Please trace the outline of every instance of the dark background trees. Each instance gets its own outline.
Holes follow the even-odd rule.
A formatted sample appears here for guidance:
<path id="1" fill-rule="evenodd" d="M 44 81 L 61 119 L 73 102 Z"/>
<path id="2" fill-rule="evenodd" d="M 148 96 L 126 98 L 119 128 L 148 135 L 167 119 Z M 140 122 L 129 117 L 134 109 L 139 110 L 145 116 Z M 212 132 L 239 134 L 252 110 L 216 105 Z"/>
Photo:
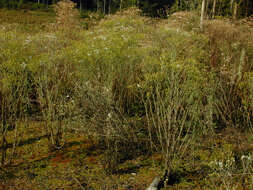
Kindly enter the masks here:
<path id="1" fill-rule="evenodd" d="M 147 14 L 154 17 L 158 16 L 161 17 L 167 16 L 168 14 L 176 11 L 193 10 L 200 9 L 202 0 L 71 0 L 78 5 L 77 6 L 80 10 L 99 11 L 104 14 L 108 14 L 116 12 L 118 10 L 126 8 L 132 6 L 137 6 L 143 10 Z M 206 10 L 212 17 L 215 13 L 216 16 L 230 16 L 243 17 L 252 15 L 253 11 L 253 2 L 250 0 L 206 0 Z M 0 0 L 0 8 L 17 9 L 49 9 L 51 5 L 59 1 L 60 0 Z"/>

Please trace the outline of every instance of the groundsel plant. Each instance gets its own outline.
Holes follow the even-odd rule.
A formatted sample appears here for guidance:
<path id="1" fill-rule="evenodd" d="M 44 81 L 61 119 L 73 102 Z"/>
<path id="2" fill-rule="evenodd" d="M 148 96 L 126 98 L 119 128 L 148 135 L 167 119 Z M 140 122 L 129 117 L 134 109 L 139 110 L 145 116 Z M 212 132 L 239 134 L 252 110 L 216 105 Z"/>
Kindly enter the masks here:
<path id="1" fill-rule="evenodd" d="M 143 97 L 143 101 L 145 106 L 146 114 L 151 145 L 151 149 L 155 148 L 157 150 L 161 151 L 163 158 L 163 162 L 165 169 L 168 173 L 168 177 L 172 171 L 172 170 L 176 168 L 178 162 L 181 161 L 184 154 L 190 143 L 194 140 L 195 132 L 194 132 L 198 122 L 199 100 L 198 101 L 199 96 L 196 92 L 197 90 L 196 86 L 192 86 L 192 91 L 187 90 L 192 84 L 192 75 L 186 71 L 184 67 L 179 67 L 177 65 L 164 65 L 160 73 L 156 75 L 148 76 L 149 83 L 146 86 L 146 93 Z"/>
<path id="2" fill-rule="evenodd" d="M 243 174 L 247 175 L 249 174 L 253 174 L 253 158 L 252 154 L 247 154 L 249 155 L 243 155 L 242 154 L 241 159 L 243 170 Z"/>
<path id="3" fill-rule="evenodd" d="M 235 159 L 236 158 L 232 157 L 224 160 L 216 160 L 211 162 L 210 165 L 213 170 L 214 170 L 215 174 L 222 175 L 230 176 L 231 177 L 233 173 L 233 172 L 235 169 Z"/>
<path id="4" fill-rule="evenodd" d="M 229 190 L 238 189 L 239 185 L 239 183 L 235 180 L 239 178 L 242 184 L 245 188 L 250 188 L 248 187 L 250 184 L 245 182 L 249 179 L 248 176 L 252 176 L 252 157 L 249 153 L 249 155 L 242 155 L 239 160 L 236 161 L 233 151 L 229 150 L 222 153 L 222 157 L 211 162 L 210 163 L 209 165 L 213 172 L 209 175 L 210 179 L 215 179 L 215 183 L 213 184 L 217 184 L 217 180 L 221 182 L 223 188 L 227 190 Z M 239 169 L 241 168 L 237 166 L 241 165 L 238 163 L 241 162 L 242 170 Z"/>

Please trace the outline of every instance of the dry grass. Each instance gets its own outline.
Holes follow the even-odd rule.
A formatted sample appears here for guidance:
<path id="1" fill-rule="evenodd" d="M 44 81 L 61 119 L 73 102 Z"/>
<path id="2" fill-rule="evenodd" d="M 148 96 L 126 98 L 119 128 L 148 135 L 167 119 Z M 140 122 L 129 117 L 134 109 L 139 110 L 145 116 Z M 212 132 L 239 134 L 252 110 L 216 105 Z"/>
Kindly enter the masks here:
<path id="1" fill-rule="evenodd" d="M 12 24 L 10 23 L 28 24 L 43 24 L 53 22 L 55 18 L 54 16 L 55 14 L 51 12 L 35 11 L 18 11 L 0 9 L 0 22 L 3 23 L 7 23 Z"/>

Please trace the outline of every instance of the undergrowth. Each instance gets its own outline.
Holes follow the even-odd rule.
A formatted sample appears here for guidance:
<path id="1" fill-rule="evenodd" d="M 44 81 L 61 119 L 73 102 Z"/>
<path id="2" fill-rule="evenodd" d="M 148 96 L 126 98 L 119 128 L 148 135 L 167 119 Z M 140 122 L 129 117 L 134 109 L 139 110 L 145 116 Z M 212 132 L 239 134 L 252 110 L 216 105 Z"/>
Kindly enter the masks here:
<path id="1" fill-rule="evenodd" d="M 43 15 L 21 19 L 10 16 L 18 13 L 1 11 L 0 40 L 0 91 L 1 151 L 0 188 L 11 189 L 21 185 L 26 189 L 55 189 L 59 188 L 70 189 L 141 189 L 149 183 L 155 175 L 161 174 L 164 169 L 169 170 L 169 183 L 173 189 L 230 189 L 234 187 L 249 189 L 252 185 L 252 152 L 249 147 L 252 140 L 252 113 L 253 109 L 252 64 L 253 56 L 252 29 L 242 24 L 236 27 L 230 22 L 222 20 L 207 22 L 202 33 L 198 30 L 197 16 L 193 13 L 177 13 L 167 20 L 157 21 L 141 16 L 139 10 L 133 8 L 104 18 L 88 30 L 83 29 L 73 4 L 59 4 L 56 8 L 56 18 L 49 16 L 46 20 Z M 240 137 L 228 130 L 234 130 L 248 136 Z M 238 143 L 228 139 L 229 135 L 240 142 L 237 148 Z M 189 15 L 181 20 L 180 14 Z M 220 134 L 224 135 L 224 140 L 218 138 Z"/>

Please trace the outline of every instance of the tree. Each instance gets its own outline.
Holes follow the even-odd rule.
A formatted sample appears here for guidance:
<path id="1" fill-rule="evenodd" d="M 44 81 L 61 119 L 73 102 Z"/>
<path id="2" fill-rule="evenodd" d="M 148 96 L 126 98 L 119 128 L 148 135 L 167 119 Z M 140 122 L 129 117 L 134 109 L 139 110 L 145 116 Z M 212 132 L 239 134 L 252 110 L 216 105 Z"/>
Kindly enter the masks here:
<path id="1" fill-rule="evenodd" d="M 206 0 L 202 0 L 202 5 L 201 12 L 200 25 L 201 30 L 203 30 L 203 23 L 205 12 L 205 8 Z"/>
<path id="2" fill-rule="evenodd" d="M 132 6 L 138 6 L 146 14 L 153 17 L 166 17 L 168 12 L 171 13 L 178 11 L 193 10 L 198 10 L 198 9 L 203 1 L 199 0 L 141 0 L 143 1 L 135 0 L 75 0 L 70 0 L 73 2 L 78 3 L 80 10 L 84 9 L 94 11 L 100 11 L 105 14 L 110 14 L 119 10 Z M 247 0 L 205 0 L 205 13 L 210 12 L 213 19 L 215 15 L 228 16 L 232 16 L 233 18 L 249 16 L 253 14 L 253 1 Z M 15 9 L 20 7 L 24 4 L 28 3 L 32 3 L 40 5 L 43 4 L 47 7 L 58 2 L 60 0 L 0 0 L 0 7 L 5 7 L 11 9 Z M 32 9 L 37 6 L 31 6 Z"/>
<path id="3" fill-rule="evenodd" d="M 216 17 L 215 16 L 216 4 L 216 0 L 213 1 L 212 12 L 212 18 Z"/>

